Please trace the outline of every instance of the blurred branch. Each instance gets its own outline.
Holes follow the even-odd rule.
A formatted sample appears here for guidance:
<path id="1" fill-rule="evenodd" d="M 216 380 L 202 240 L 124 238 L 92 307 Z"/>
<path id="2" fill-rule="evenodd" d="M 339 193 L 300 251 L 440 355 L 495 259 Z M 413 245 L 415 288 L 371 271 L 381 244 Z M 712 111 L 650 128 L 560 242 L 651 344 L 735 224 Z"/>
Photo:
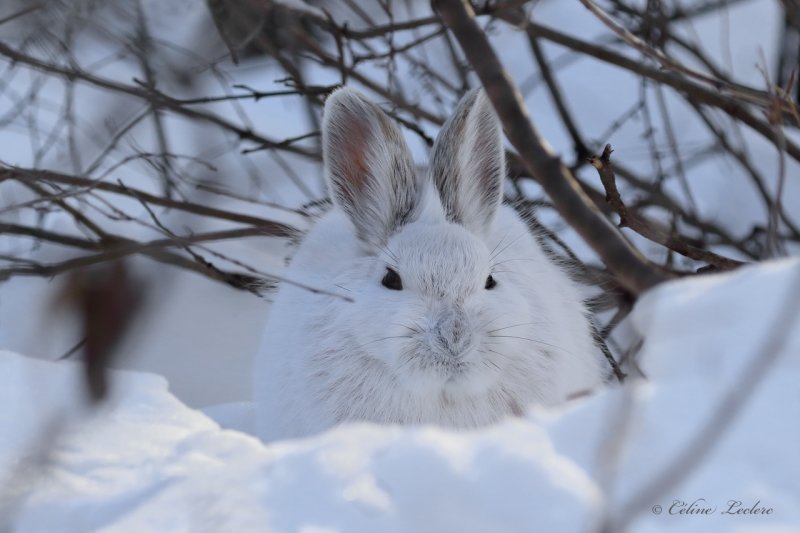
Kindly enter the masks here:
<path id="1" fill-rule="evenodd" d="M 687 67 L 660 51 L 650 46 L 635 35 L 620 25 L 593 0 L 578 0 L 607 27 L 633 48 L 648 57 L 657 61 L 663 68 L 671 70 L 702 82 L 716 86 L 728 85 L 727 89 L 735 91 L 742 91 L 755 97 L 759 96 L 759 91 L 713 77 Z"/>
<path id="2" fill-rule="evenodd" d="M 5 233 L 25 236 L 72 247 L 88 250 L 98 250 L 97 254 L 83 256 L 53 264 L 33 264 L 24 266 L 0 269 L 0 282 L 5 281 L 15 276 L 52 276 L 73 270 L 136 254 L 143 254 L 147 255 L 165 248 L 180 247 L 196 243 L 235 239 L 252 236 L 264 236 L 258 228 L 241 228 L 203 233 L 185 236 L 177 236 L 145 242 L 137 242 L 120 237 L 115 237 L 102 241 L 92 241 L 40 229 L 11 224 L 2 224 L 0 227 Z"/>
<path id="3" fill-rule="evenodd" d="M 286 225 L 257 217 L 222 210 L 214 207 L 197 204 L 187 201 L 175 200 L 147 193 L 128 186 L 112 184 L 100 181 L 42 170 L 17 168 L 5 166 L 0 166 L 0 178 L 5 177 L 24 182 L 31 182 L 42 181 L 80 187 L 86 192 L 93 190 L 98 190 L 132 197 L 149 203 L 179 210 L 199 215 L 248 224 L 256 226 L 263 235 L 282 237 L 293 237 L 297 235 L 297 230 Z"/>
<path id="4" fill-rule="evenodd" d="M 268 285 L 261 279 L 242 274 L 223 271 L 194 253 L 193 258 L 200 268 L 188 266 L 192 262 L 173 254 L 165 254 L 163 249 L 175 247 L 185 248 L 190 245 L 214 241 L 238 239 L 256 236 L 267 236 L 261 227 L 237 228 L 182 236 L 172 235 L 168 238 L 142 242 L 137 242 L 118 236 L 110 237 L 102 241 L 90 241 L 41 229 L 12 224 L 0 224 L 0 230 L 4 233 L 20 235 L 86 250 L 97 250 L 96 254 L 82 256 L 58 263 L 46 264 L 32 262 L 22 265 L 0 269 L 0 283 L 16 276 L 28 276 L 49 277 L 137 254 L 145 255 L 159 261 L 189 269 L 226 283 L 236 288 L 244 289 L 259 295 Z M 260 272 L 261 277 L 284 282 L 318 294 L 324 294 L 351 301 L 351 298 L 276 275 Z M 240 262 L 225 258 L 236 263 L 240 266 L 245 266 Z"/>
<path id="5" fill-rule="evenodd" d="M 208 111 L 203 111 L 187 107 L 180 101 L 164 94 L 153 88 L 131 86 L 96 76 L 77 67 L 65 67 L 49 63 L 18 51 L 0 42 L 0 55 L 4 56 L 17 63 L 25 64 L 38 70 L 61 76 L 69 80 L 80 80 L 97 87 L 132 96 L 146 101 L 156 108 L 164 108 L 188 118 L 213 124 L 237 135 L 240 139 L 254 142 L 264 147 L 282 150 L 304 156 L 311 159 L 319 159 L 319 155 L 312 151 L 292 145 L 269 139 L 249 129 L 238 126 L 228 120 Z"/>
<path id="6" fill-rule="evenodd" d="M 0 19 L 0 25 L 5 24 L 29 14 L 42 8 L 42 4 L 37 3 L 26 7 L 19 11 L 7 16 Z"/>
<path id="7" fill-rule="evenodd" d="M 147 89 L 154 91 L 156 86 L 156 79 L 150 60 L 151 48 L 151 40 L 144 12 L 140 0 L 135 0 L 137 18 L 135 44 L 135 52 L 139 59 L 145 79 Z M 172 197 L 172 188 L 171 165 L 167 135 L 163 122 L 160 108 L 153 103 L 150 107 L 150 112 L 152 117 L 159 149 L 160 162 L 158 166 L 158 170 L 161 178 L 164 196 Z"/>
<path id="8" fill-rule="evenodd" d="M 651 67 L 641 62 L 601 46 L 590 43 L 520 17 L 499 15 L 505 20 L 524 29 L 535 38 L 539 37 L 610 64 L 669 86 L 696 103 L 718 108 L 747 125 L 770 141 L 773 137 L 773 130 L 768 122 L 759 118 L 746 108 L 743 102 L 755 103 L 765 109 L 770 106 L 771 99 L 767 93 L 750 89 L 729 94 L 719 86 L 706 87 L 680 74 L 662 69 Z M 785 150 L 796 160 L 800 161 L 800 146 L 789 140 Z M 784 109 L 784 114 L 794 121 L 794 113 L 789 109 Z"/>

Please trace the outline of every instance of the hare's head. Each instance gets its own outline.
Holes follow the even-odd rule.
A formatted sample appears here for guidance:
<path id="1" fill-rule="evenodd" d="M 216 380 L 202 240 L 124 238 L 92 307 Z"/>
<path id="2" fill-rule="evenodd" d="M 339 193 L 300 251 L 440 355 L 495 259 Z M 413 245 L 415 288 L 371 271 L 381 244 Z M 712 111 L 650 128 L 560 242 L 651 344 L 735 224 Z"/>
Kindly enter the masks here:
<path id="1" fill-rule="evenodd" d="M 526 253 L 519 251 L 534 242 L 522 224 L 505 228 L 499 215 L 505 169 L 504 153 L 500 125 L 483 91 L 468 92 L 444 126 L 435 143 L 428 172 L 417 173 L 408 148 L 397 125 L 381 109 L 354 90 L 341 89 L 331 95 L 326 103 L 323 130 L 324 158 L 328 182 L 335 205 L 347 215 L 363 251 L 350 270 L 336 282 L 356 300 L 339 308 L 348 323 L 347 341 L 352 349 L 364 354 L 394 384 L 423 395 L 434 393 L 441 397 L 479 394 L 502 389 L 504 383 L 528 378 L 532 365 L 541 365 L 544 358 L 528 357 L 541 347 L 531 329 L 548 320 L 537 316 L 528 289 L 520 284 L 529 277 L 514 274 L 510 261 L 525 260 Z"/>

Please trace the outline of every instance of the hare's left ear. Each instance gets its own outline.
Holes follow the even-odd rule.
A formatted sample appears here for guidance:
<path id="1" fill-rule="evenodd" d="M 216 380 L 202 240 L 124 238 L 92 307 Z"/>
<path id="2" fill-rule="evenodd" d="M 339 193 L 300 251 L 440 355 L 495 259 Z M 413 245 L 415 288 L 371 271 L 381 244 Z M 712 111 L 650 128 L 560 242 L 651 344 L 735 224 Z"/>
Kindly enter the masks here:
<path id="1" fill-rule="evenodd" d="M 434 145 L 431 164 L 432 177 L 440 196 L 448 220 L 461 224 L 474 233 L 485 235 L 490 230 L 502 198 L 502 187 L 505 170 L 505 157 L 500 124 L 488 99 L 482 89 L 475 89 L 466 94 L 459 103 L 452 117 L 445 123 Z"/>
<path id="2" fill-rule="evenodd" d="M 401 226 L 416 218 L 421 194 L 419 181 L 416 177 L 411 156 L 401 132 L 391 119 L 376 105 L 354 89 L 342 88 L 329 95 L 325 105 L 322 130 L 324 163 L 328 181 L 334 203 L 343 209 L 353 224 L 358 238 L 369 247 L 379 247 Z"/>

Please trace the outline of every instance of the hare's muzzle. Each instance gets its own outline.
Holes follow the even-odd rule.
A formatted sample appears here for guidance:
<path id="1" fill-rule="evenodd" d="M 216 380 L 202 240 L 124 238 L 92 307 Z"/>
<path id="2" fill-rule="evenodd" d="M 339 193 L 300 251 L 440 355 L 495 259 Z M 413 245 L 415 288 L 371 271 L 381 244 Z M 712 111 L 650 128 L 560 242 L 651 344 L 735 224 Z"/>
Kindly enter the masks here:
<path id="1" fill-rule="evenodd" d="M 442 356 L 458 360 L 471 347 L 473 340 L 473 335 L 470 325 L 470 320 L 462 306 L 448 306 L 439 310 L 434 321 L 431 329 L 432 349 Z"/>

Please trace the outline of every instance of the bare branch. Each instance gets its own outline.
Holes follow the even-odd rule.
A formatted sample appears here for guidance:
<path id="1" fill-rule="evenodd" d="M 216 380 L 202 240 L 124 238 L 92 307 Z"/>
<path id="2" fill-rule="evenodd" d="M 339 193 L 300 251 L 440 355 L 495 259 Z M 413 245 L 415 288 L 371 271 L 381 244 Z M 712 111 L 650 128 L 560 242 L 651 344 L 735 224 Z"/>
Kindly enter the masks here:
<path id="1" fill-rule="evenodd" d="M 543 142 L 529 120 L 518 91 L 500 63 L 486 36 L 474 20 L 474 14 L 469 6 L 460 0 L 435 0 L 434 4 L 445 23 L 457 38 L 463 50 L 482 82 L 504 126 L 507 135 L 531 173 L 543 187 L 560 213 L 601 258 L 626 289 L 637 294 L 666 279 L 666 275 L 647 262 L 597 210 L 582 190 L 570 172 Z"/>
<path id="2" fill-rule="evenodd" d="M 661 230 L 637 213 L 630 213 L 622 200 L 616 185 L 616 177 L 610 161 L 610 156 L 613 150 L 608 143 L 600 157 L 593 156 L 589 158 L 589 162 L 596 168 L 606 191 L 606 200 L 620 216 L 620 227 L 628 227 L 645 238 L 662 245 L 680 254 L 693 259 L 706 262 L 721 270 L 729 270 L 742 266 L 742 262 L 727 258 L 706 250 L 695 247 L 680 238 Z"/>
<path id="3" fill-rule="evenodd" d="M 133 197 L 151 204 L 172 208 L 199 215 L 248 224 L 258 227 L 262 234 L 281 237 L 292 237 L 297 235 L 297 230 L 286 225 L 253 216 L 230 212 L 208 206 L 156 196 L 130 187 L 42 170 L 26 169 L 0 166 L 0 177 L 5 177 L 28 183 L 42 181 L 80 187 L 90 190 L 99 190 Z"/>

